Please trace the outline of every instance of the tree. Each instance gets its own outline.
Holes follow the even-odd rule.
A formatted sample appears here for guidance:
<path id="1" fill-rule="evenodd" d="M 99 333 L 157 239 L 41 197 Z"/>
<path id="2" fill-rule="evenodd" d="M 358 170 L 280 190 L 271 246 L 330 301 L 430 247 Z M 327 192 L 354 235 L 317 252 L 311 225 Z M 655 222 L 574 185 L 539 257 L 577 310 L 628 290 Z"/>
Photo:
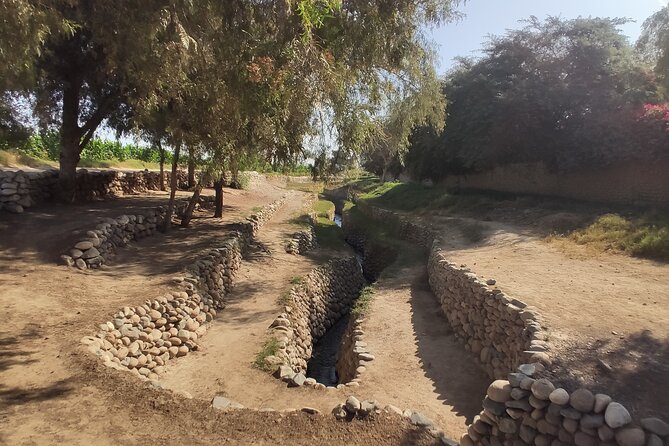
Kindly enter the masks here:
<path id="1" fill-rule="evenodd" d="M 56 0 L 37 1 L 29 0 L 11 0 L 9 4 L 17 6 L 2 11 L 6 19 L 22 26 L 37 27 L 40 31 L 37 38 L 30 38 L 24 49 L 12 51 L 14 38 L 3 41 L 1 54 L 10 49 L 15 74 L 25 73 L 27 81 L 22 84 L 14 83 L 8 88 L 19 88 L 37 98 L 35 112 L 45 126 L 54 125 L 60 129 L 61 143 L 59 182 L 62 197 L 67 201 L 73 201 L 77 166 L 81 152 L 105 119 L 128 112 L 128 106 L 145 99 L 153 89 L 173 85 L 180 76 L 190 42 L 184 37 L 180 23 L 181 11 L 158 0 L 138 2 L 123 0 L 112 2 L 90 2 L 82 0 L 63 2 Z M 46 17 L 42 24 L 35 17 Z M 51 21 L 62 26 L 49 25 Z"/>
<path id="2" fill-rule="evenodd" d="M 636 44 L 638 50 L 644 60 L 654 66 L 656 72 L 664 86 L 665 94 L 669 99 L 669 5 L 657 12 L 644 21 L 642 28 L 642 32 Z"/>
<path id="3" fill-rule="evenodd" d="M 414 134 L 412 152 L 409 156 L 411 170 L 420 177 L 427 176 L 437 180 L 449 173 L 480 171 L 504 164 L 522 162 L 541 162 L 554 170 L 600 165 L 635 155 L 639 144 L 630 137 L 629 127 L 635 125 L 634 116 L 644 103 L 658 101 L 658 95 L 654 77 L 644 65 L 637 62 L 626 37 L 618 30 L 621 20 L 595 18 L 568 20 L 549 18 L 544 22 L 532 17 L 525 27 L 491 39 L 484 49 L 484 56 L 478 60 L 463 59 L 449 75 L 444 85 L 444 93 L 448 100 L 446 129 L 440 133 L 425 129 Z"/>

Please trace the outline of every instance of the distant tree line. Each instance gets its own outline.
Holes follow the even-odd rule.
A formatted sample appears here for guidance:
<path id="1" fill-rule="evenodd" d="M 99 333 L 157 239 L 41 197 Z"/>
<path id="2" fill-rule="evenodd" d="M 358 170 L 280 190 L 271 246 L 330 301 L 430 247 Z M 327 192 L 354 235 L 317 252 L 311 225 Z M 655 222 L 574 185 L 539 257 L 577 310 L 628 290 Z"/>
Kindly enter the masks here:
<path id="1" fill-rule="evenodd" d="M 624 20 L 594 18 L 569 20 L 550 18 L 544 21 L 531 17 L 523 28 L 489 40 L 480 59 L 461 59 L 443 82 L 443 94 L 447 102 L 447 118 L 443 132 L 428 126 L 415 129 L 411 136 L 409 149 L 405 158 L 396 157 L 392 163 L 396 173 L 405 168 L 416 178 L 439 180 L 449 175 L 484 171 L 495 166 L 523 162 L 541 162 L 554 171 L 601 166 L 612 162 L 637 159 L 653 160 L 669 156 L 669 107 L 667 103 L 669 55 L 669 6 L 645 21 L 642 35 L 635 48 L 618 29 Z M 372 152 L 366 165 L 380 174 L 382 161 Z"/>

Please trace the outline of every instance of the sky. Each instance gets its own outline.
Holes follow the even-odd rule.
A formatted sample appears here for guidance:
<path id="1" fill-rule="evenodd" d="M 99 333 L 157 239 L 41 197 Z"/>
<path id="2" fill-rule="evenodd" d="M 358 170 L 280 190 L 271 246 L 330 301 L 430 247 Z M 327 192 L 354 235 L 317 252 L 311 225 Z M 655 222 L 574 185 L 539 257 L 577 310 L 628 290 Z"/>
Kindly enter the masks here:
<path id="1" fill-rule="evenodd" d="M 488 35 L 500 35 L 509 29 L 516 29 L 524 26 L 518 22 L 533 15 L 541 19 L 550 16 L 557 16 L 566 19 L 591 16 L 596 17 L 627 18 L 636 21 L 622 26 L 622 31 L 634 42 L 638 38 L 643 21 L 652 14 L 667 4 L 667 0 L 469 0 L 457 9 L 466 16 L 455 22 L 449 23 L 431 32 L 431 37 L 438 46 L 439 62 L 439 72 L 444 73 L 454 65 L 453 58 L 460 56 L 475 56 Z"/>

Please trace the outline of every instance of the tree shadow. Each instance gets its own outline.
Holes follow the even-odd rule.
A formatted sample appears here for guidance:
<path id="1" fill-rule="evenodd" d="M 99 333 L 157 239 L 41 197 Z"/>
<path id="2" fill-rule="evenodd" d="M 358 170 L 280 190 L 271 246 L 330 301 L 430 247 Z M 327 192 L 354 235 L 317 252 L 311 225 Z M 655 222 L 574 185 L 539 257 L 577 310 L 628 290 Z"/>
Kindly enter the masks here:
<path id="1" fill-rule="evenodd" d="M 23 343 L 27 341 L 41 337 L 41 334 L 36 326 L 30 325 L 18 335 L 7 333 L 0 333 L 0 372 L 4 371 L 17 366 L 28 365 L 38 361 L 31 357 L 36 351 L 24 348 Z"/>
<path id="2" fill-rule="evenodd" d="M 621 340 L 619 336 L 603 339 L 598 339 L 591 343 L 569 344 L 560 349 L 564 354 L 556 355 L 555 363 L 551 370 L 551 377 L 556 384 L 570 391 L 583 386 L 596 393 L 605 393 L 625 406 L 636 418 L 655 416 L 665 420 L 669 419 L 669 405 L 666 400 L 669 396 L 669 339 L 658 339 L 647 329 L 625 336 Z"/>
<path id="3" fill-rule="evenodd" d="M 73 381 L 69 378 L 64 380 L 60 380 L 47 386 L 34 388 L 24 388 L 14 387 L 10 388 L 0 384 L 0 412 L 15 406 L 19 406 L 34 402 L 40 402 L 65 396 L 74 390 L 74 385 L 70 382 Z"/>
<path id="4" fill-rule="evenodd" d="M 451 406 L 456 415 L 465 417 L 467 423 L 471 423 L 473 419 L 481 410 L 481 404 L 490 381 L 489 377 L 479 366 L 471 352 L 466 351 L 463 345 L 454 335 L 447 320 L 442 313 L 439 303 L 430 290 L 425 267 L 421 267 L 421 271 L 411 283 L 411 316 L 421 364 L 424 373 L 433 383 L 439 399 L 446 406 Z"/>

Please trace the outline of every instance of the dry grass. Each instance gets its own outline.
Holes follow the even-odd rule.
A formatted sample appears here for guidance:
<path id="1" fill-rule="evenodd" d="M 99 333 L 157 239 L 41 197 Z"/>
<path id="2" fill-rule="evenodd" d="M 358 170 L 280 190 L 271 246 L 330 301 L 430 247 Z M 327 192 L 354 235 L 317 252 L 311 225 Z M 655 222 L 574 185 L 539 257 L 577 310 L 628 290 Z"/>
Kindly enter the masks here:
<path id="1" fill-rule="evenodd" d="M 26 154 L 14 149 L 8 150 L 0 150 L 0 166 L 9 167 L 22 167 L 45 168 L 57 167 L 58 163 L 54 161 L 40 159 Z"/>

